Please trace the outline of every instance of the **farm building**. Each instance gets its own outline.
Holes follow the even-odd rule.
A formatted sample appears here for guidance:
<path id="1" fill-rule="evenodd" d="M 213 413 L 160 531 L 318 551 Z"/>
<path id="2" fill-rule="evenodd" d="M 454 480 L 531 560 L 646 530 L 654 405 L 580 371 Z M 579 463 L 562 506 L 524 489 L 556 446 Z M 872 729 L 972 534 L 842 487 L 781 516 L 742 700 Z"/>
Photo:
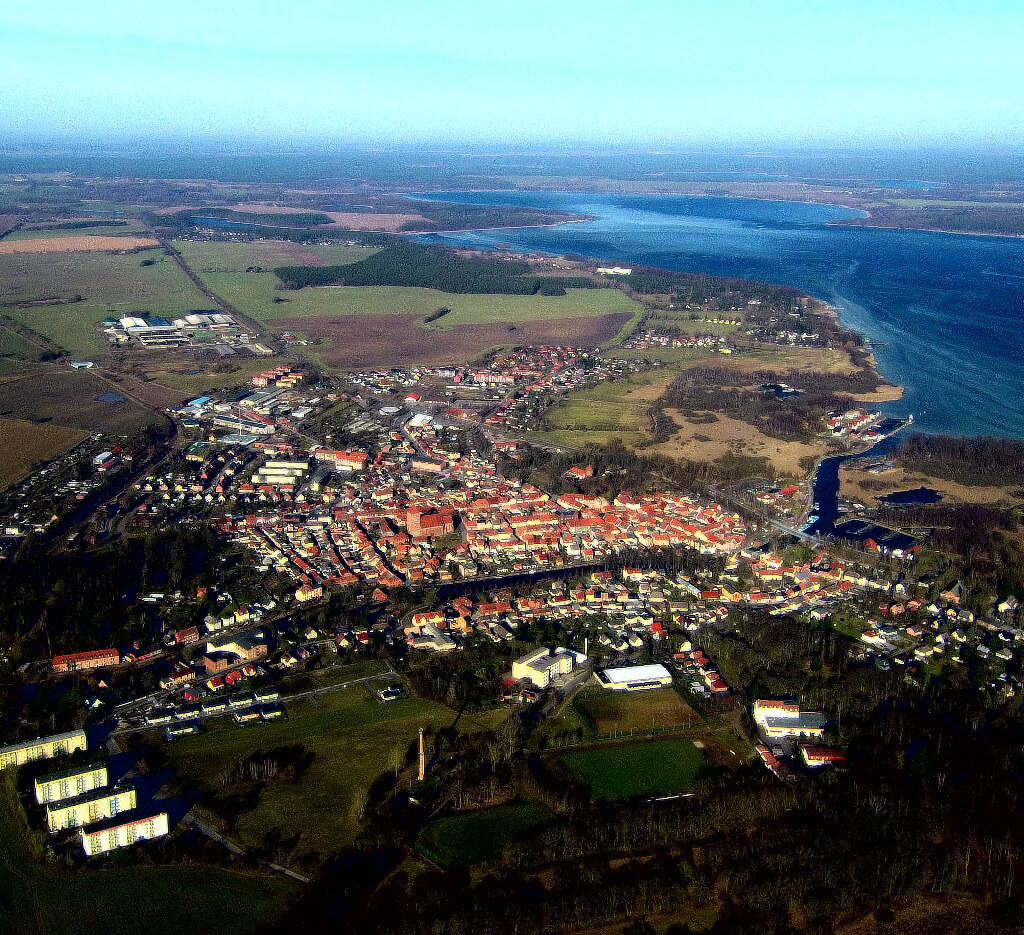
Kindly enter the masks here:
<path id="1" fill-rule="evenodd" d="M 81 652 L 55 656 L 52 660 L 52 665 L 55 672 L 68 672 L 117 665 L 122 661 L 118 650 L 112 648 L 99 650 Z"/>
<path id="2" fill-rule="evenodd" d="M 672 686 L 672 677 L 669 671 L 661 664 L 646 664 L 648 665 L 627 666 L 602 670 L 597 677 L 604 688 L 611 690 L 638 691 Z"/>
<path id="3" fill-rule="evenodd" d="M 130 845 L 138 841 L 165 836 L 169 830 L 168 816 L 165 811 L 154 814 L 130 818 L 128 814 L 115 817 L 95 825 L 82 828 L 81 835 L 83 848 L 87 856 L 92 856 Z"/>
<path id="4" fill-rule="evenodd" d="M 60 802 L 48 803 L 46 807 L 47 826 L 51 833 L 96 822 L 110 818 L 135 807 L 137 803 L 136 789 L 129 784 L 109 789 L 98 789 Z"/>
<path id="5" fill-rule="evenodd" d="M 540 689 L 547 688 L 556 677 L 570 674 L 579 662 L 585 662 L 587 658 L 561 648 L 552 651 L 545 647 L 527 654 L 514 661 L 512 665 L 512 676 L 513 680 L 527 679 Z"/>
<path id="6" fill-rule="evenodd" d="M 65 800 L 104 787 L 108 784 L 108 770 L 105 762 L 99 761 L 69 767 L 63 770 L 37 777 L 34 783 L 36 801 L 40 804 Z"/>
<path id="7" fill-rule="evenodd" d="M 20 766 L 28 762 L 40 759 L 47 759 L 65 755 L 80 750 L 85 750 L 87 746 L 86 733 L 82 730 L 76 730 L 7 746 L 0 748 L 0 769 L 12 766 Z"/>

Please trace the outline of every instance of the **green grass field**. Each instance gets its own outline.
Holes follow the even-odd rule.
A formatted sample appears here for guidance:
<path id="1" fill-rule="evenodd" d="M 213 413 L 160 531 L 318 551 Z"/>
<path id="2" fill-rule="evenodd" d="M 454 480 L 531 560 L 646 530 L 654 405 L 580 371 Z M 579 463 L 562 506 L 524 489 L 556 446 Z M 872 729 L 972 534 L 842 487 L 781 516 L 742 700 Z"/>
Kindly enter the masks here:
<path id="1" fill-rule="evenodd" d="M 134 254 L 118 255 L 99 252 L 0 255 L 0 303 L 6 304 L 5 314 L 48 338 L 74 356 L 101 356 L 106 353 L 107 345 L 95 325 L 108 315 L 118 317 L 138 312 L 175 316 L 197 309 L 209 308 L 211 303 L 161 250 L 155 248 Z M 37 302 L 45 300 L 65 300 L 66 304 L 49 304 L 23 308 L 10 307 L 11 303 Z M 144 259 L 156 260 L 152 266 L 140 266 Z M 82 301 L 66 302 L 81 295 Z"/>
<path id="2" fill-rule="evenodd" d="M 12 373 L 29 369 L 40 360 L 42 350 L 22 336 L 0 325 L 0 374 Z"/>
<path id="3" fill-rule="evenodd" d="M 428 825 L 418 837 L 416 847 L 425 856 L 446 869 L 465 867 L 498 859 L 506 847 L 518 834 L 547 820 L 553 814 L 543 804 L 533 801 L 524 801 L 488 809 L 445 817 Z"/>
<path id="4" fill-rule="evenodd" d="M 266 835 L 279 832 L 283 840 L 297 839 L 290 853 L 298 858 L 313 852 L 324 858 L 352 840 L 359 828 L 360 796 L 380 774 L 393 767 L 396 755 L 402 764 L 409 745 L 416 739 L 419 727 L 438 728 L 451 726 L 456 713 L 438 704 L 409 697 L 385 704 L 363 687 L 351 687 L 286 705 L 289 721 L 240 727 L 225 719 L 214 721 L 202 735 L 183 738 L 167 745 L 166 752 L 180 779 L 194 778 L 208 794 L 219 797 L 250 793 L 252 784 L 224 787 L 219 782 L 222 769 L 261 750 L 300 744 L 314 756 L 311 764 L 297 781 L 269 781 L 258 793 L 258 805 L 238 817 L 234 833 L 243 844 L 258 845 Z M 459 724 L 465 730 L 480 730 L 482 725 L 464 717 Z"/>
<path id="5" fill-rule="evenodd" d="M 296 263 L 302 251 L 315 254 L 329 264 L 340 265 L 357 262 L 376 252 L 378 247 L 336 245 L 299 245 L 284 241 L 264 241 L 243 243 L 175 241 L 173 245 L 180 253 L 190 267 L 212 291 L 250 317 L 261 320 L 287 316 L 296 308 L 296 301 L 274 304 L 274 298 L 287 296 L 292 299 L 298 294 L 281 293 L 278 289 L 280 282 L 270 270 L 276 266 Z M 262 267 L 266 272 L 245 272 L 249 267 Z M 299 311 L 295 314 L 319 314 L 314 312 Z M 304 290 L 312 295 L 315 290 Z"/>
<path id="6" fill-rule="evenodd" d="M 264 244 L 209 243 L 178 241 L 173 244 L 210 289 L 250 317 L 270 322 L 278 318 L 397 314 L 424 317 L 445 306 L 453 310 L 431 326 L 438 330 L 448 330 L 462 324 L 482 324 L 599 316 L 624 312 L 634 315 L 640 306 L 623 293 L 615 289 L 569 290 L 565 296 L 456 295 L 418 287 L 324 287 L 279 291 L 279 280 L 271 273 L 245 273 L 249 266 L 271 267 L 280 249 Z M 336 264 L 355 262 L 372 253 L 376 248 L 333 246 L 303 247 Z M 265 248 L 263 254 L 252 248 Z M 275 304 L 274 298 L 286 300 Z"/>
<path id="7" fill-rule="evenodd" d="M 212 931 L 241 935 L 281 916 L 288 900 L 298 892 L 298 885 L 282 876 L 267 877 L 246 875 L 212 867 L 143 867 L 66 873 L 50 870 L 34 862 L 23 839 L 23 826 L 9 781 L 2 783 L 0 793 L 0 918 L 2 931 L 26 935 L 173 935 L 187 931 Z"/>
<path id="8" fill-rule="evenodd" d="M 558 758 L 578 779 L 587 785 L 595 799 L 619 800 L 639 796 L 657 796 L 684 793 L 710 768 L 700 750 L 689 740 L 676 738 L 628 744 L 599 747 L 563 754 Z"/>
<path id="9" fill-rule="evenodd" d="M 575 699 L 600 734 L 689 726 L 700 719 L 672 687 L 643 692 L 626 692 L 595 689 L 582 692 Z"/>
<path id="10" fill-rule="evenodd" d="M 708 358 L 718 356 L 715 350 L 700 348 L 653 348 L 649 349 L 619 348 L 609 352 L 607 356 L 618 359 L 627 360 L 648 359 L 658 359 L 667 365 L 689 365 Z"/>

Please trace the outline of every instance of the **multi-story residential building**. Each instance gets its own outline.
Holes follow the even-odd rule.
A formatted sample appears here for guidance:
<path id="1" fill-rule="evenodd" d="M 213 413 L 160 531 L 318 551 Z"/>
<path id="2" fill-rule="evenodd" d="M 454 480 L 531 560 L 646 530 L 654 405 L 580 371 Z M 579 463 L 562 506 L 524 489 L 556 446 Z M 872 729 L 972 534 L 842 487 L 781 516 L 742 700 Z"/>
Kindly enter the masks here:
<path id="1" fill-rule="evenodd" d="M 62 770 L 37 777 L 34 783 L 34 790 L 37 803 L 42 804 L 69 799 L 106 786 L 109 782 L 106 762 L 98 761 L 90 763 L 75 765 Z"/>
<path id="2" fill-rule="evenodd" d="M 117 848 L 129 846 L 139 841 L 153 839 L 167 835 L 169 831 L 168 815 L 165 811 L 152 814 L 135 816 L 128 813 L 114 817 L 106 821 L 82 828 L 81 837 L 83 848 L 87 857 L 108 852 Z"/>
<path id="3" fill-rule="evenodd" d="M 47 828 L 53 832 L 97 822 L 111 818 L 136 806 L 137 796 L 135 788 L 130 783 L 112 788 L 95 790 L 62 801 L 46 803 Z"/>
<path id="4" fill-rule="evenodd" d="M 82 729 L 0 747 L 0 769 L 22 765 L 33 760 L 54 758 L 87 748 L 86 734 Z"/>

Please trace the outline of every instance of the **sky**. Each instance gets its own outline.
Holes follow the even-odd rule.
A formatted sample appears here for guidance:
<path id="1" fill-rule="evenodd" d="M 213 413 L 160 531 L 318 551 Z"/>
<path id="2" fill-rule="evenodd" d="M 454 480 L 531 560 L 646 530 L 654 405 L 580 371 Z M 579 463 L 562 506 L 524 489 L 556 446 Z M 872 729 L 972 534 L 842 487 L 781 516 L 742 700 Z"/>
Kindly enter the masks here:
<path id="1" fill-rule="evenodd" d="M 1024 147 L 1024 4 L 1017 0 L 848 0 L 743 0 L 603 2 L 457 0 L 176 0 L 171 4 L 106 0 L 0 0 L 0 136 L 9 141 L 41 135 L 56 138 L 260 138 L 278 141 L 572 143 L 671 145 L 743 144 L 968 145 L 981 142 Z"/>

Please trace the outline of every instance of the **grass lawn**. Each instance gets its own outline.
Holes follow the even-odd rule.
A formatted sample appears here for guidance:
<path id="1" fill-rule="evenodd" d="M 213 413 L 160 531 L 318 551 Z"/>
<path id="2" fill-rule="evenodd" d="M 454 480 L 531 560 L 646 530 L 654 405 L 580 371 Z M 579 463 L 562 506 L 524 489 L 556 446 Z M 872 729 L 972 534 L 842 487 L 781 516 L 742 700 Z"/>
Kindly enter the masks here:
<path id="1" fill-rule="evenodd" d="M 16 419 L 0 418 L 0 487 L 5 487 L 23 475 L 37 463 L 47 461 L 84 437 L 83 431 L 56 425 L 35 423 Z"/>
<path id="2" fill-rule="evenodd" d="M 465 867 L 498 859 L 506 847 L 518 834 L 550 818 L 552 814 L 541 802 L 525 801 L 446 817 L 429 824 L 419 835 L 416 846 L 420 852 L 444 868 Z"/>
<path id="3" fill-rule="evenodd" d="M 0 255 L 0 304 L 53 300 L 53 304 L 39 305 L 26 308 L 5 308 L 5 314 L 46 337 L 76 357 L 105 356 L 107 345 L 95 325 L 108 315 L 118 317 L 139 312 L 160 315 L 179 316 L 195 309 L 208 309 L 212 304 L 161 250 L 154 249 L 127 255 L 117 255 L 101 252 Z M 69 300 L 81 295 L 82 301 L 59 304 L 58 300 Z M 144 267 L 139 264 L 153 258 L 153 265 Z"/>
<path id="4" fill-rule="evenodd" d="M 241 935 L 282 915 L 286 902 L 298 892 L 298 885 L 282 876 L 256 877 L 212 867 L 144 867 L 65 873 L 50 870 L 34 862 L 22 837 L 23 826 L 11 786 L 5 781 L 0 792 L 0 919 L 6 919 L 2 930 L 20 935 L 172 935 L 182 932 L 202 930 Z"/>
<path id="5" fill-rule="evenodd" d="M 208 794 L 216 797 L 245 796 L 253 792 L 252 784 L 220 785 L 220 773 L 225 766 L 233 765 L 257 751 L 301 744 L 314 758 L 297 781 L 272 780 L 256 791 L 256 807 L 239 815 L 234 833 L 244 845 L 258 845 L 266 835 L 278 832 L 283 840 L 295 842 L 290 852 L 295 858 L 314 852 L 324 858 L 353 839 L 359 827 L 360 796 L 382 772 L 392 768 L 395 755 L 402 763 L 421 726 L 435 729 L 452 725 L 456 716 L 452 710 L 425 700 L 406 698 L 386 704 L 360 685 L 285 705 L 290 720 L 239 727 L 227 719 L 215 720 L 203 734 L 179 739 L 164 748 L 180 779 L 194 778 Z M 468 730 L 480 730 L 482 725 L 464 716 L 459 725 Z"/>
<path id="6" fill-rule="evenodd" d="M 677 738 L 600 747 L 563 754 L 558 758 L 575 776 L 589 787 L 595 799 L 619 800 L 637 796 L 651 796 L 668 795 L 686 792 L 709 766 L 702 754 L 692 742 L 685 739 Z"/>
<path id="7" fill-rule="evenodd" d="M 646 435 L 638 431 L 632 432 L 624 431 L 587 429 L 577 430 L 558 430 L 532 431 L 527 436 L 528 440 L 569 448 L 582 448 L 591 443 L 602 445 L 607 445 L 616 441 L 620 442 L 627 447 L 633 447 L 645 439 Z"/>
<path id="8" fill-rule="evenodd" d="M 607 356 L 618 359 L 629 360 L 644 359 L 648 360 L 658 359 L 667 365 L 690 365 L 714 357 L 724 359 L 726 355 L 718 355 L 715 351 L 705 348 L 681 348 L 659 347 L 647 349 L 627 348 L 619 348 L 608 352 Z"/>
<path id="9" fill-rule="evenodd" d="M 641 692 L 624 692 L 601 689 L 588 690 L 576 696 L 576 703 L 581 706 L 600 734 L 608 734 L 614 731 L 623 732 L 688 726 L 692 723 L 699 723 L 700 719 L 672 687 Z"/>

